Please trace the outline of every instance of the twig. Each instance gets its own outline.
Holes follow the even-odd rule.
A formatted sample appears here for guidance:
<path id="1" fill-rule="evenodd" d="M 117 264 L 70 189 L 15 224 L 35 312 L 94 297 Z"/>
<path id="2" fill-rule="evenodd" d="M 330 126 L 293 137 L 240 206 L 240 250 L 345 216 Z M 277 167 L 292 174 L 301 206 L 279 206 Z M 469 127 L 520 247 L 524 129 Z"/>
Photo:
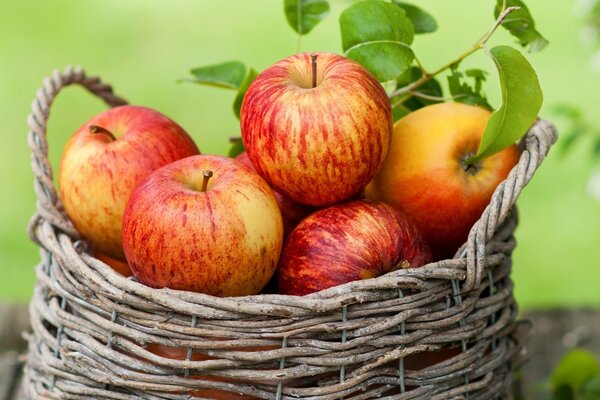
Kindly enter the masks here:
<path id="1" fill-rule="evenodd" d="M 415 55 L 414 59 L 423 76 L 428 76 L 430 75 L 424 67 L 420 61 Z"/>
<path id="2" fill-rule="evenodd" d="M 438 96 L 429 95 L 421 92 L 411 92 L 412 96 L 435 101 L 447 101 L 455 99 L 457 96 L 444 97 Z"/>
<path id="3" fill-rule="evenodd" d="M 479 50 L 485 47 L 485 45 L 496 30 L 510 13 L 521 8 L 514 6 L 507 8 L 499 15 L 494 24 L 487 33 L 482 36 L 471 48 L 452 61 L 448 63 L 432 73 L 425 75 L 408 85 L 398 89 L 389 94 L 389 98 L 393 98 L 402 94 L 415 92 L 413 91 L 437 75 L 453 66 L 459 64 L 464 59 Z"/>

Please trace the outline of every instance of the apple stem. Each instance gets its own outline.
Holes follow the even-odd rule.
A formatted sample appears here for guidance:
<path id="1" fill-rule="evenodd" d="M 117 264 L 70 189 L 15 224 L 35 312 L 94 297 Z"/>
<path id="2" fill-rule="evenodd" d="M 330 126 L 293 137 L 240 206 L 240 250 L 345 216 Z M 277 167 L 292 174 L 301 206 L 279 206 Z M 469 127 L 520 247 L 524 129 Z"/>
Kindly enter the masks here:
<path id="1" fill-rule="evenodd" d="M 389 272 L 392 272 L 401 269 L 406 269 L 410 268 L 410 262 L 409 264 L 408 260 L 404 259 L 395 265 Z"/>
<path id="2" fill-rule="evenodd" d="M 201 192 L 205 192 L 207 188 L 208 182 L 213 175 L 213 172 L 210 170 L 204 170 L 203 173 L 203 180 L 201 190 Z"/>
<path id="3" fill-rule="evenodd" d="M 476 159 L 473 153 L 468 153 L 470 154 L 465 155 L 461 161 L 461 164 L 464 171 L 471 175 L 476 175 L 482 168 L 482 166 L 481 161 L 476 160 Z"/>
<path id="4" fill-rule="evenodd" d="M 117 140 L 113 133 L 108 130 L 107 129 L 97 125 L 90 125 L 89 128 L 89 132 L 93 134 L 99 134 L 101 133 L 107 135 L 112 141 L 116 141 Z"/>
<path id="5" fill-rule="evenodd" d="M 314 53 L 314 52 L 310 54 L 312 71 L 312 88 L 315 88 L 317 85 L 317 53 Z"/>

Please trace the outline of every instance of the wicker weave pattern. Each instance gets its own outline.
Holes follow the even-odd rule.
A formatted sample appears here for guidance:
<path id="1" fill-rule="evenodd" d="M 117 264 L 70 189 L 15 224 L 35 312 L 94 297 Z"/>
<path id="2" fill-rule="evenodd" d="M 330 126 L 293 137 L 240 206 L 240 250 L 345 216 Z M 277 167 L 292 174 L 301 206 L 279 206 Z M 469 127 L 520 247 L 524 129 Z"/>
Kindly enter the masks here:
<path id="1" fill-rule="evenodd" d="M 514 203 L 557 138 L 553 125 L 538 120 L 522 142 L 522 159 L 496 191 L 490 204 L 471 231 L 467 242 L 454 258 L 413 269 L 396 271 L 378 278 L 354 282 L 303 297 L 262 295 L 233 298 L 217 298 L 202 294 L 150 288 L 114 273 L 110 267 L 86 253 L 87 247 L 64 214 L 53 184 L 46 137 L 46 125 L 52 100 L 65 85 L 80 84 L 112 106 L 126 103 L 96 78 L 88 78 L 81 69 L 68 68 L 63 72 L 55 72 L 38 92 L 29 121 L 29 137 L 37 198 L 37 212 L 30 225 L 30 237 L 41 247 L 41 262 L 37 268 L 37 283 L 31 306 L 32 331 L 26 374 L 26 391 L 31 398 L 174 399 L 190 398 L 190 389 L 214 388 L 266 399 L 437 399 L 458 398 L 481 399 L 509 397 L 511 359 L 520 348 L 510 273 L 513 233 L 517 221 Z M 406 368 L 410 355 L 449 347 L 458 347 L 462 352 L 450 359 L 419 371 Z M 157 356 L 144 348 L 149 342 L 187 349 L 187 360 L 175 360 Z M 212 357 L 202 361 L 191 361 L 192 350 Z M 190 374 L 226 378 L 214 380 L 189 379 Z M 250 346 L 257 351 L 241 351 Z"/>

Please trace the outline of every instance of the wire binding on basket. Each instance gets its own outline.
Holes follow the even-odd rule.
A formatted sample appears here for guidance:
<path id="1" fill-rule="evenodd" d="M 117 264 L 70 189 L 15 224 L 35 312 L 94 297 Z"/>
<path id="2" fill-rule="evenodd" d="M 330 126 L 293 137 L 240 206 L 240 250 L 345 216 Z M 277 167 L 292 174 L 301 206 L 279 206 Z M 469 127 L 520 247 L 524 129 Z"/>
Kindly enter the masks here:
<path id="1" fill-rule="evenodd" d="M 63 87 L 79 83 L 112 107 L 127 103 L 112 93 L 112 89 L 95 77 L 87 77 L 81 68 L 68 68 L 47 78 L 33 101 L 28 140 L 31 150 L 38 209 L 29 226 L 31 238 L 41 247 L 42 261 L 37 270 L 37 284 L 30 308 L 33 331 L 25 374 L 25 388 L 29 398 L 189 399 L 192 391 L 210 389 L 259 398 L 280 400 L 301 399 L 440 399 L 467 397 L 471 400 L 503 397 L 510 382 L 511 359 L 520 347 L 516 322 L 517 309 L 512 293 L 510 256 L 516 243 L 512 235 L 517 222 L 515 201 L 544 158 L 557 133 L 549 122 L 538 120 L 521 142 L 522 154 L 518 164 L 496 190 L 488 207 L 470 231 L 468 240 L 453 259 L 439 261 L 417 269 L 401 269 L 374 279 L 353 282 L 306 296 L 261 295 L 232 298 L 218 298 L 202 294 L 149 288 L 115 273 L 109 266 L 91 256 L 63 211 L 52 180 L 45 129 L 52 101 Z M 422 369 L 410 369 L 410 358 L 448 348 L 460 348 L 460 353 Z M 185 359 L 169 359 L 149 352 L 144 345 L 149 343 L 180 348 L 186 352 Z M 209 357 L 198 362 L 191 355 L 197 351 Z M 189 378 L 193 375 L 209 376 L 211 380 Z"/>

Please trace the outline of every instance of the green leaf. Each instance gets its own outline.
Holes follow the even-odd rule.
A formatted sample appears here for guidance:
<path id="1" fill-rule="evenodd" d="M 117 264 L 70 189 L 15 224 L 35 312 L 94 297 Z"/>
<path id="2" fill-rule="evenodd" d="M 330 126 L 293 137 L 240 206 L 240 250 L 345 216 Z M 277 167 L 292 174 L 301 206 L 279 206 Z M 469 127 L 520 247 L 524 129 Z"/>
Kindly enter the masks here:
<path id="1" fill-rule="evenodd" d="M 394 103 L 393 112 L 395 121 L 413 111 L 428 105 L 438 103 L 443 101 L 441 98 L 443 94 L 442 88 L 439 82 L 434 78 L 426 82 L 417 89 L 415 93 L 430 97 L 439 98 L 441 99 L 436 99 L 420 97 L 416 94 L 407 98 L 400 103 Z M 401 88 L 408 85 L 422 77 L 422 73 L 420 69 L 416 67 L 412 67 L 397 78 L 397 83 L 396 88 Z"/>
<path id="2" fill-rule="evenodd" d="M 406 13 L 406 15 L 412 22 L 414 26 L 415 34 L 431 33 L 437 30 L 438 26 L 436 21 L 431 15 L 420 8 L 411 4 L 406 3 L 402 1 L 397 0 L 393 0 L 393 3 L 403 8 Z"/>
<path id="3" fill-rule="evenodd" d="M 228 153 L 229 158 L 234 158 L 245 151 L 244 145 L 241 137 L 235 137 L 230 139 L 230 142 L 232 145 Z"/>
<path id="4" fill-rule="evenodd" d="M 191 72 L 194 77 L 188 80 L 194 83 L 207 85 L 231 89 L 237 90 L 243 81 L 246 74 L 246 68 L 244 64 L 238 61 L 231 61 L 218 64 L 201 67 L 191 70 Z"/>
<path id="5" fill-rule="evenodd" d="M 588 351 L 581 349 L 575 349 L 570 351 L 559 361 L 552 374 L 551 381 L 553 391 L 557 391 L 561 386 L 569 386 L 576 394 L 584 384 L 600 372 L 600 366 L 594 355 Z"/>
<path id="6" fill-rule="evenodd" d="M 342 39 L 342 46 L 346 56 L 365 66 L 380 81 L 387 81 L 396 78 L 409 68 L 414 58 L 414 54 L 410 48 L 414 37 L 414 27 L 403 9 L 393 4 L 379 1 L 364 1 L 353 4 L 340 15 L 340 24 Z"/>
<path id="7" fill-rule="evenodd" d="M 257 71 L 252 68 L 251 67 L 248 73 L 239 87 L 236 97 L 234 101 L 233 108 L 234 112 L 238 119 L 240 118 L 240 111 L 243 99 L 245 94 L 247 90 L 250 85 L 258 75 Z"/>
<path id="8" fill-rule="evenodd" d="M 473 160 L 481 159 L 499 152 L 510 145 L 523 136 L 535 121 L 541 107 L 543 96 L 535 71 L 520 52 L 508 46 L 499 46 L 490 50 L 490 55 L 495 63 L 498 70 L 502 95 L 502 106 L 492 114 L 488 121 L 477 153 Z"/>
<path id="9" fill-rule="evenodd" d="M 521 8 L 514 11 L 508 15 L 506 19 L 502 22 L 502 26 L 508 30 L 511 34 L 517 38 L 523 47 L 529 46 L 529 52 L 534 53 L 540 51 L 546 47 L 549 42 L 536 30 L 534 21 L 528 9 L 522 0 L 508 0 L 505 5 L 508 7 L 516 6 Z M 502 10 L 504 0 L 497 0 L 497 4 L 495 10 L 495 17 L 498 18 Z"/>
<path id="10" fill-rule="evenodd" d="M 474 82 L 475 82 L 474 86 L 474 90 L 477 92 L 481 92 L 482 88 L 482 83 L 486 81 L 488 73 L 486 71 L 478 69 L 468 69 L 470 70 L 465 70 L 465 76 L 473 78 Z"/>
<path id="11" fill-rule="evenodd" d="M 403 102 L 399 102 L 395 104 L 392 104 L 392 108 L 393 120 L 394 122 L 398 120 L 411 113 L 414 110 L 412 110 L 405 106 Z"/>
<path id="12" fill-rule="evenodd" d="M 486 97 L 482 92 L 482 83 L 485 79 L 485 75 L 484 71 L 471 69 L 466 71 L 463 75 L 455 66 L 448 77 L 448 86 L 450 94 L 451 94 L 456 102 L 477 106 L 488 109 L 491 109 Z M 474 82 L 473 86 L 464 81 L 465 74 L 469 77 L 473 78 Z"/>
<path id="13" fill-rule="evenodd" d="M 309 32 L 321 21 L 329 14 L 330 7 L 328 1 L 324 0 L 284 0 L 284 10 L 286 18 L 289 24 L 295 31 L 301 35 L 307 34 Z"/>

